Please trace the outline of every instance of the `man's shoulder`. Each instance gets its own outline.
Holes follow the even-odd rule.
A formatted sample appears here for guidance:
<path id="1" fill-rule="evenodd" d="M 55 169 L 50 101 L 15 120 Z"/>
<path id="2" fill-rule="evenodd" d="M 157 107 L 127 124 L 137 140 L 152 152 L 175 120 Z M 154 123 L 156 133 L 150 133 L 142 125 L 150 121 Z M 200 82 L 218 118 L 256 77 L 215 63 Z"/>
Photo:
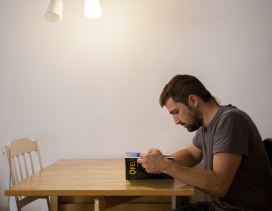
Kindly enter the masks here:
<path id="1" fill-rule="evenodd" d="M 243 111 L 234 106 L 233 107 L 230 103 L 230 105 L 222 106 L 218 115 L 219 118 L 224 118 L 222 119 L 229 117 L 229 118 L 242 117 L 247 117 L 248 115 Z"/>
<path id="2" fill-rule="evenodd" d="M 230 105 L 225 105 L 227 106 L 221 106 L 217 113 L 213 119 L 206 132 L 208 133 L 212 133 L 213 134 L 220 129 L 225 129 L 231 127 L 237 126 L 239 129 L 241 126 L 242 125 L 248 125 L 247 123 L 251 121 L 249 116 L 243 111 L 234 106 Z M 205 132 L 205 128 L 202 128 L 201 132 Z"/>

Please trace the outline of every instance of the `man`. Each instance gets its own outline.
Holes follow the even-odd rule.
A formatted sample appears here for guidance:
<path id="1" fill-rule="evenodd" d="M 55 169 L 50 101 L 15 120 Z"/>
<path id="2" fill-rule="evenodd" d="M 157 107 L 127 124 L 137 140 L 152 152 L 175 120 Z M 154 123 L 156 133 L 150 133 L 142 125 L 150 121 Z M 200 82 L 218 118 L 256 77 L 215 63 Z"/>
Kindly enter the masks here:
<path id="1" fill-rule="evenodd" d="M 165 106 L 169 112 L 173 117 L 175 124 L 183 126 L 190 132 L 197 131 L 190 146 L 173 154 L 175 158 L 174 162 L 166 159 L 158 149 L 151 148 L 147 153 L 141 153 L 138 162 L 150 173 L 165 173 L 187 184 L 195 187 L 206 193 L 210 194 L 213 202 L 205 202 L 192 204 L 176 209 L 180 210 L 269 210 L 272 206 L 272 173 L 269 161 L 260 135 L 254 123 L 248 115 L 234 106 L 220 106 L 216 100 L 204 86 L 196 77 L 188 75 L 175 75 L 164 88 L 160 96 L 160 103 L 161 107 Z M 201 162 L 203 158 L 204 162 L 204 170 L 192 168 Z"/>

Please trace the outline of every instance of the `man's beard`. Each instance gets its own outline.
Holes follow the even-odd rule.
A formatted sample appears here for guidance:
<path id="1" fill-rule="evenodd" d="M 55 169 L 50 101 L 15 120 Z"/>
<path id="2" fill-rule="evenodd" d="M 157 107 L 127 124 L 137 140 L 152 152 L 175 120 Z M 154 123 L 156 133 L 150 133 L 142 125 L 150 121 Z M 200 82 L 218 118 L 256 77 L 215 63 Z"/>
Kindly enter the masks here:
<path id="1" fill-rule="evenodd" d="M 202 126 L 203 122 L 203 120 L 194 109 L 189 106 L 188 105 L 189 115 L 189 122 L 191 122 L 190 124 L 186 124 L 188 125 L 187 127 L 187 131 L 190 132 L 196 131 L 200 127 Z"/>

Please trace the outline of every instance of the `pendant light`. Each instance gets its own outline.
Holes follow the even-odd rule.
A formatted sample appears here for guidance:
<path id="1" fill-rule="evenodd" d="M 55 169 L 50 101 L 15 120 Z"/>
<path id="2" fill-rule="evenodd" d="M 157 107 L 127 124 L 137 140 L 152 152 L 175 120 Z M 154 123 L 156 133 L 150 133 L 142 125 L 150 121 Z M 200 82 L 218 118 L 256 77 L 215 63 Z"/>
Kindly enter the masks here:
<path id="1" fill-rule="evenodd" d="M 97 18 L 102 14 L 102 10 L 100 4 L 98 0 L 85 0 L 84 11 L 85 16 L 88 18 L 93 19 Z"/>
<path id="2" fill-rule="evenodd" d="M 54 23 L 58 23 L 62 21 L 63 2 L 60 0 L 51 0 L 51 1 L 45 14 L 45 18 L 49 21 Z"/>

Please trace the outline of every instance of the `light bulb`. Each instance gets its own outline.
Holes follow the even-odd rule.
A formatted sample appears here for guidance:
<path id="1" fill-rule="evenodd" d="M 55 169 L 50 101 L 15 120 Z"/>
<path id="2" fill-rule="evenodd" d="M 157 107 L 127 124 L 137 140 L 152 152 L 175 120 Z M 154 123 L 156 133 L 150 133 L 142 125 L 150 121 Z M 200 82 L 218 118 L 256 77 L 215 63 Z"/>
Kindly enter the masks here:
<path id="1" fill-rule="evenodd" d="M 93 19 L 97 18 L 102 14 L 102 10 L 100 4 L 98 0 L 85 0 L 84 11 L 85 16 L 88 18 Z"/>

